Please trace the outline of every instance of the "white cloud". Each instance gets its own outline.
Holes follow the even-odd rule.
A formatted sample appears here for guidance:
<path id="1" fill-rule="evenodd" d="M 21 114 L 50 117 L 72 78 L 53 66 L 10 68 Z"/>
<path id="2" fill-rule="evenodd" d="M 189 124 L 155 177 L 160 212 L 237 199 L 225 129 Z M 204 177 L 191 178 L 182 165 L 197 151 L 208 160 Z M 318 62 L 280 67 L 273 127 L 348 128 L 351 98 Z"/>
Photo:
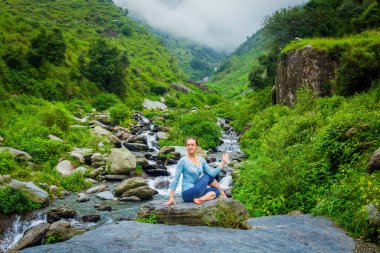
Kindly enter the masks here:
<path id="1" fill-rule="evenodd" d="M 306 0 L 268 0 L 264 1 L 256 0 L 114 0 L 115 4 L 128 9 L 131 15 L 137 16 L 143 18 L 153 27 L 180 37 L 184 37 L 199 43 L 205 44 L 215 49 L 220 50 L 232 51 L 237 47 L 256 31 L 260 28 L 264 17 L 281 8 L 292 6 L 306 2 Z"/>

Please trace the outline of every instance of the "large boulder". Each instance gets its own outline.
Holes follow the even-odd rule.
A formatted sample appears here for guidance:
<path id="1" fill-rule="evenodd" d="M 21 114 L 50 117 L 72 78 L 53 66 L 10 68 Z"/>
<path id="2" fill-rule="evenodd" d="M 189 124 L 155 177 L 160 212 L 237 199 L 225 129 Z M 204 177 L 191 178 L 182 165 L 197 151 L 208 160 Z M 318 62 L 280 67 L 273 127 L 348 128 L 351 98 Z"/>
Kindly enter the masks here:
<path id="1" fill-rule="evenodd" d="M 177 200 L 176 205 L 167 206 L 163 206 L 164 200 L 152 201 L 141 206 L 138 215 L 139 218 L 147 218 L 152 215 L 156 215 L 158 223 L 171 224 L 178 224 L 200 226 L 209 225 L 233 228 L 249 229 L 250 227 L 248 223 L 249 214 L 247 210 L 238 200 L 232 199 L 221 199 L 217 200 L 205 201 L 203 205 L 197 205 L 191 202 L 185 202 Z"/>
<path id="2" fill-rule="evenodd" d="M 152 101 L 148 99 L 144 99 L 143 106 L 143 107 L 147 109 L 162 110 L 166 110 L 167 108 L 167 107 L 164 103 L 157 101 Z"/>
<path id="3" fill-rule="evenodd" d="M 32 158 L 29 154 L 23 151 L 18 150 L 10 147 L 0 147 L 0 151 L 9 151 L 11 155 L 18 159 L 23 160 L 31 160 Z"/>
<path id="4" fill-rule="evenodd" d="M 66 175 L 70 175 L 74 172 L 75 168 L 73 164 L 68 160 L 63 160 L 57 164 L 56 169 L 60 174 L 64 176 Z"/>
<path id="5" fill-rule="evenodd" d="M 128 190 L 136 188 L 142 186 L 147 186 L 147 182 L 143 178 L 139 177 L 135 177 L 133 178 L 132 178 L 125 180 L 114 188 L 115 195 L 118 196 L 122 195 L 122 194 Z"/>
<path id="6" fill-rule="evenodd" d="M 13 179 L 11 180 L 10 186 L 14 187 L 22 191 L 27 193 L 32 201 L 38 203 L 43 204 L 47 204 L 49 201 L 49 193 L 37 186 L 32 182 L 23 182 Z"/>
<path id="7" fill-rule="evenodd" d="M 128 197 L 135 196 L 141 199 L 142 200 L 148 200 L 152 198 L 155 194 L 159 194 L 157 193 L 159 192 L 147 186 L 141 186 L 136 188 L 128 190 L 122 194 L 122 197 Z"/>
<path id="8" fill-rule="evenodd" d="M 9 252 L 13 252 L 21 250 L 28 247 L 39 245 L 42 239 L 45 235 L 48 230 L 49 230 L 50 224 L 46 223 L 42 223 L 27 230 L 21 240 L 14 245 L 9 251 Z"/>
<path id="9" fill-rule="evenodd" d="M 187 94 L 192 90 L 186 86 L 182 84 L 177 83 L 173 83 L 172 86 L 173 89 L 177 91 L 181 92 L 185 94 Z"/>
<path id="10" fill-rule="evenodd" d="M 373 173 L 376 170 L 380 170 L 380 146 L 372 155 L 368 164 L 368 171 L 369 173 Z"/>
<path id="11" fill-rule="evenodd" d="M 134 155 L 127 149 L 111 149 L 111 153 L 108 159 L 107 164 L 107 172 L 110 174 L 129 174 L 131 170 L 135 169 L 136 167 L 136 159 Z"/>

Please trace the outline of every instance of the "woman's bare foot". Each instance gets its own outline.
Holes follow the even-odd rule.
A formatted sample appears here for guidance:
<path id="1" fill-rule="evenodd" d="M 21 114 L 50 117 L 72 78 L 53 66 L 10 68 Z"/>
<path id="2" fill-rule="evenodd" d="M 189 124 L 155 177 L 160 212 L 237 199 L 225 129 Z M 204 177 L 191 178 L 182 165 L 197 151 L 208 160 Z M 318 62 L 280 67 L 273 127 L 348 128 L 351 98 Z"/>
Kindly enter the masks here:
<path id="1" fill-rule="evenodd" d="M 221 192 L 223 193 L 220 193 L 219 198 L 227 198 L 227 194 L 226 196 L 225 192 Z"/>
<path id="2" fill-rule="evenodd" d="M 194 197 L 193 202 L 198 205 L 202 205 L 204 201 L 200 198 L 195 198 Z"/>

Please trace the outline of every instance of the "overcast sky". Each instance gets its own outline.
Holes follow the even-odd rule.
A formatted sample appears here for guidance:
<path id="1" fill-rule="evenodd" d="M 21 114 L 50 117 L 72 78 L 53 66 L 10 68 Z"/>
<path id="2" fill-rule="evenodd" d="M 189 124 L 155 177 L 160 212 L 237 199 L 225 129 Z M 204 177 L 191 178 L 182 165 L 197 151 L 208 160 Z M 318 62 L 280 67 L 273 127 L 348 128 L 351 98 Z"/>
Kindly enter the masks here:
<path id="1" fill-rule="evenodd" d="M 115 4 L 128 9 L 131 16 L 136 16 L 144 19 L 154 28 L 207 45 L 218 50 L 224 50 L 229 52 L 235 49 L 249 37 L 260 28 L 264 17 L 281 8 L 297 5 L 307 2 L 307 0 L 201 0 L 114 0 Z"/>

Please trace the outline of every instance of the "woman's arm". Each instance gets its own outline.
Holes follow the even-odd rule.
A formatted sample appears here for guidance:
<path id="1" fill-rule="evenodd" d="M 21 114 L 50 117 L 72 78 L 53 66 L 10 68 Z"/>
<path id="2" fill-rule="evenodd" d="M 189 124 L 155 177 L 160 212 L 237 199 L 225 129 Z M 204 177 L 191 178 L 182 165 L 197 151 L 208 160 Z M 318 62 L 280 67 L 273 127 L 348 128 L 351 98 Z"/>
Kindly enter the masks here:
<path id="1" fill-rule="evenodd" d="M 174 193 L 177 187 L 180 177 L 183 171 L 184 164 L 183 160 L 180 160 L 177 165 L 175 175 L 173 179 L 172 180 L 170 187 L 171 191 L 170 189 L 169 200 L 163 205 L 168 206 L 172 204 L 176 204 L 174 198 Z"/>
<path id="2" fill-rule="evenodd" d="M 202 166 L 204 173 L 208 174 L 210 176 L 215 177 L 220 173 L 222 168 L 229 162 L 229 157 L 228 153 L 224 153 L 223 156 L 222 161 L 216 169 L 212 169 L 202 157 Z"/>

